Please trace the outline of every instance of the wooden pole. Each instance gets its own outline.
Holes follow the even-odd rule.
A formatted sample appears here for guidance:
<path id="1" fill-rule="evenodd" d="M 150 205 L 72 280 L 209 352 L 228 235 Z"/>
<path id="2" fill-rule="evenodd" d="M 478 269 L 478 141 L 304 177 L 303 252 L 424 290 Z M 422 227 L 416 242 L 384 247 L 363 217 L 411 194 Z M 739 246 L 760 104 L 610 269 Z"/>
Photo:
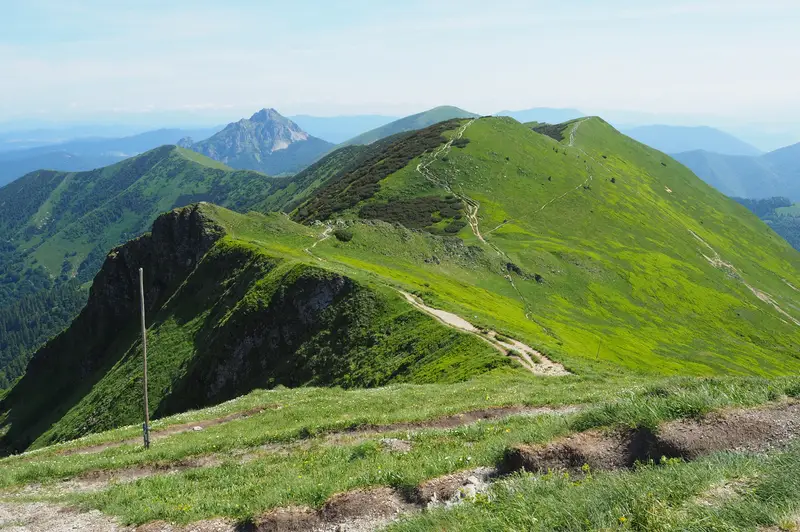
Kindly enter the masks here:
<path id="1" fill-rule="evenodd" d="M 149 412 L 148 389 L 147 362 L 147 341 L 146 332 L 145 309 L 144 283 L 143 280 L 143 268 L 139 268 L 139 275 L 140 300 L 141 316 L 142 339 L 143 361 L 143 377 L 144 407 L 145 421 L 143 425 L 144 448 L 149 449 L 150 444 L 149 431 Z"/>

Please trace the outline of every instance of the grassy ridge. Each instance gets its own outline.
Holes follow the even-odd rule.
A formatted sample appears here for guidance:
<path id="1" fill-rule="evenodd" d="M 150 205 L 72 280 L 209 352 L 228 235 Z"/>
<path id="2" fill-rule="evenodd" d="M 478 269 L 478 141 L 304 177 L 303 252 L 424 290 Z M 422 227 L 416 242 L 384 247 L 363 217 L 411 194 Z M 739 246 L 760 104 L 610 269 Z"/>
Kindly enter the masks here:
<path id="1" fill-rule="evenodd" d="M 291 248 L 291 243 L 311 245 L 310 231 L 280 215 L 241 215 L 204 204 L 199 209 L 224 227 L 229 224 L 231 233 L 217 242 L 185 279 L 176 279 L 176 288 L 159 296 L 164 301 L 150 311 L 149 338 L 151 375 L 151 409 L 155 418 L 224 401 L 257 388 L 306 385 L 377 386 L 400 382 L 457 382 L 499 367 L 510 367 L 510 360 L 479 339 L 448 328 L 408 305 L 398 293 L 364 278 L 352 278 L 344 271 L 321 268 L 301 247 Z M 140 393 L 141 355 L 136 322 L 121 316 L 119 322 L 106 324 L 117 331 L 108 345 L 91 347 L 68 339 L 92 334 L 80 328 L 97 326 L 90 321 L 80 321 L 42 355 L 52 356 L 53 349 L 59 349 L 60 369 L 54 373 L 45 362 L 34 359 L 37 368 L 25 378 L 25 390 L 46 385 L 51 389 L 64 389 L 70 396 L 50 398 L 69 408 L 42 426 L 42 416 L 19 391 L 1 405 L 11 411 L 5 443 L 12 448 L 36 447 L 135 422 L 143 409 Z M 114 253 L 136 263 L 138 256 L 158 255 L 160 243 L 153 239 L 151 244 L 131 244 L 131 251 L 121 248 Z M 68 384 L 79 377 L 88 385 L 78 388 Z M 47 409 L 47 402 L 39 398 L 36 407 Z M 251 230 L 258 231 L 259 241 L 249 236 Z M 86 359 L 93 360 L 88 370 Z"/>
<path id="2" fill-rule="evenodd" d="M 417 259 L 392 267 L 398 249 L 414 244 L 363 236 L 370 244 L 360 247 L 358 236 L 347 246 L 325 241 L 317 252 L 419 290 L 440 305 L 514 332 L 536 346 L 576 368 L 603 362 L 639 372 L 708 374 L 728 373 L 773 375 L 795 371 L 799 365 L 800 328 L 765 299 L 771 298 L 784 312 L 799 320 L 800 294 L 785 283 L 797 286 L 799 254 L 742 207 L 713 190 L 672 159 L 621 135 L 599 118 L 564 126 L 564 141 L 558 142 L 509 119 L 489 118 L 474 121 L 463 135 L 470 142 L 431 162 L 428 168 L 458 194 L 479 203 L 478 227 L 491 246 L 485 246 L 466 226 L 457 234 L 466 244 L 484 250 L 484 255 L 501 254 L 490 268 L 456 276 L 439 274 L 444 269 Z M 378 182 L 378 192 L 337 216 L 355 219 L 372 205 L 410 204 L 411 200 L 448 192 L 419 174 L 416 165 L 431 158 L 428 153 Z M 569 146 L 571 128 L 576 127 L 573 146 Z"/>

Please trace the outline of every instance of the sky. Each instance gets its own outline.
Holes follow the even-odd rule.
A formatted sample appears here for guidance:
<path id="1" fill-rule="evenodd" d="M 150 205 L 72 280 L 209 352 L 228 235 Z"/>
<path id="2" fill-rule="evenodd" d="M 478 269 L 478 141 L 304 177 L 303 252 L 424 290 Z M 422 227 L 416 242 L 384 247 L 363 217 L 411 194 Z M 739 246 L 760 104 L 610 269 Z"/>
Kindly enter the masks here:
<path id="1" fill-rule="evenodd" d="M 774 123 L 800 121 L 800 0 L 674 0 L 670 1 L 624 0 L 442 0 L 364 1 L 126 0 L 0 0 L 0 123 L 32 121 L 81 122 L 140 119 L 165 122 L 195 116 L 209 124 L 248 115 L 261 107 L 273 107 L 287 115 L 383 114 L 399 116 L 446 103 L 484 114 L 534 107 L 569 107 L 595 114 L 619 112 L 697 122 Z"/>

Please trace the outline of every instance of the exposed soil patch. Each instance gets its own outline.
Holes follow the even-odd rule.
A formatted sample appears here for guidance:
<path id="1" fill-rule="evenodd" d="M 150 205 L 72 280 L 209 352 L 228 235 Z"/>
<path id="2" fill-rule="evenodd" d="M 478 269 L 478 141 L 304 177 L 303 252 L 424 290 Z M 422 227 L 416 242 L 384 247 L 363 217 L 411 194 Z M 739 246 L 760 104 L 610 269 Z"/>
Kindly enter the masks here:
<path id="1" fill-rule="evenodd" d="M 601 470 L 619 469 L 632 467 L 638 461 L 650 459 L 657 450 L 657 443 L 654 435 L 646 429 L 622 429 L 614 431 L 593 430 L 573 435 L 545 445 L 535 446 L 518 445 L 508 449 L 504 458 L 502 470 L 509 472 L 523 470 L 536 473 L 545 473 L 551 470 L 580 470 L 587 465 L 592 469 Z"/>
<path id="2" fill-rule="evenodd" d="M 0 528 L 5 532 L 71 532 L 75 530 L 94 532 L 114 532 L 128 529 L 120 526 L 116 520 L 97 511 L 82 512 L 74 508 L 42 502 L 30 503 L 20 503 L 0 502 Z"/>
<path id="3" fill-rule="evenodd" d="M 659 428 L 659 438 L 662 448 L 675 456 L 687 459 L 692 459 L 718 451 L 728 450 L 734 451 L 764 452 L 783 447 L 792 439 L 800 436 L 800 403 L 783 403 L 764 408 L 750 409 L 741 409 L 711 414 L 699 420 L 681 420 L 666 423 Z"/>
<path id="4" fill-rule="evenodd" d="M 135 529 L 136 532 L 243 532 L 250 531 L 254 528 L 248 524 L 237 524 L 234 520 L 218 518 L 184 525 L 175 525 L 161 521 L 157 521 L 143 525 Z"/>
<path id="5" fill-rule="evenodd" d="M 335 495 L 328 500 L 317 512 L 307 508 L 288 508 L 274 510 L 256 520 L 255 529 L 259 532 L 293 532 L 297 531 L 322 532 L 365 532 L 382 528 L 398 518 L 401 514 L 417 510 L 416 506 L 408 502 L 398 493 L 390 488 L 382 487 L 366 490 L 356 490 Z"/>
<path id="6" fill-rule="evenodd" d="M 630 468 L 638 461 L 659 460 L 663 457 L 691 460 L 719 451 L 765 452 L 785 447 L 791 440 L 800 436 L 800 403 L 789 402 L 756 409 L 740 409 L 711 414 L 699 420 L 679 420 L 663 423 L 656 434 L 645 428 L 619 429 L 612 431 L 592 430 L 577 434 L 543 445 L 534 446 L 520 445 L 508 448 L 501 468 L 508 472 L 522 470 L 540 473 L 552 470 L 579 470 L 587 464 L 591 469 L 606 470 Z"/>
<path id="7" fill-rule="evenodd" d="M 416 488 L 413 498 L 416 503 L 429 507 L 443 504 L 447 505 L 459 502 L 465 499 L 473 499 L 476 495 L 487 491 L 492 479 L 497 476 L 497 469 L 484 467 L 472 470 L 462 471 L 425 481 Z"/>

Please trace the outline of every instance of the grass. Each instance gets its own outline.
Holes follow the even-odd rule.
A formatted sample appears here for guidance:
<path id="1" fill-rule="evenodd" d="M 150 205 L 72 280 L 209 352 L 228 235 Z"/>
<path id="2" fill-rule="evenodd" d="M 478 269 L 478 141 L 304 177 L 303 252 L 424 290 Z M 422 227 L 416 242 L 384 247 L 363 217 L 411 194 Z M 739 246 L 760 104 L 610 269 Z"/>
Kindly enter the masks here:
<path id="1" fill-rule="evenodd" d="M 800 447 L 796 446 L 787 452 L 768 456 L 721 454 L 690 463 L 645 464 L 630 472 L 596 473 L 579 480 L 560 475 L 518 475 L 496 485 L 489 496 L 448 511 L 436 510 L 412 517 L 387 529 L 393 532 L 408 532 L 426 530 L 502 531 L 589 530 L 691 530 L 702 531 L 753 530 L 759 527 L 782 525 L 781 530 L 795 530 L 800 516 L 797 512 L 800 501 L 800 470 L 794 466 L 800 458 Z"/>
<path id="2" fill-rule="evenodd" d="M 270 408 L 252 417 L 156 441 L 149 453 L 137 445 L 128 445 L 90 454 L 59 455 L 63 445 L 0 461 L 0 486 L 7 487 L 73 477 L 87 471 L 151 464 L 166 466 L 194 456 L 212 454 L 223 460 L 221 465 L 150 477 L 128 484 L 111 485 L 107 490 L 89 495 L 68 495 L 67 499 L 121 517 L 124 522 L 138 524 L 158 519 L 182 523 L 223 515 L 244 521 L 275 507 L 302 504 L 319 507 L 331 494 L 360 487 L 387 485 L 407 492 L 426 479 L 464 469 L 497 464 L 510 444 L 544 442 L 570 432 L 615 425 L 655 425 L 664 420 L 700 415 L 719 408 L 756 405 L 800 393 L 800 381 L 793 379 L 720 378 L 716 379 L 667 378 L 656 381 L 567 379 L 541 380 L 522 374 L 512 377 L 499 372 L 455 385 L 400 385 L 371 390 L 308 389 L 260 391 L 213 409 L 179 416 L 169 421 L 199 420 L 247 407 L 283 405 L 281 409 Z M 410 433 L 402 431 L 356 439 L 344 435 L 330 443 L 314 435 L 333 428 L 425 419 L 490 405 L 513 404 L 562 404 L 570 402 L 595 403 L 594 407 L 569 415 L 516 416 L 449 430 L 431 428 Z M 407 454 L 384 451 L 379 439 L 393 436 L 410 440 L 413 449 Z M 134 427 L 88 438 L 67 447 L 84 446 L 137 434 Z M 271 442 L 293 443 L 282 450 L 265 451 L 240 464 L 242 452 L 258 452 L 258 446 Z M 637 490 L 619 490 L 618 498 L 643 491 L 645 483 L 659 490 L 658 479 L 661 469 L 639 481 Z M 589 495 L 569 495 L 588 498 L 570 512 L 576 515 L 594 511 Z M 479 504 L 464 523 L 486 519 Z M 500 506 L 495 513 L 513 520 L 513 510 Z M 449 514 L 432 514 L 427 518 L 449 523 Z M 546 484 L 553 490 L 567 488 L 569 484 Z M 519 504 L 537 504 L 528 497 Z M 603 493 L 599 483 L 593 498 Z M 633 520 L 634 512 L 619 513 Z M 682 484 L 675 479 L 677 493 Z"/>
<path id="3" fill-rule="evenodd" d="M 606 365 L 641 373 L 714 375 L 719 373 L 774 375 L 794 371 L 800 364 L 796 355 L 800 340 L 800 329 L 769 304 L 758 298 L 745 283 L 771 295 L 779 306 L 797 319 L 798 295 L 782 279 L 796 286 L 798 254 L 744 208 L 710 188 L 673 160 L 618 133 L 600 119 L 580 121 L 574 147 L 567 146 L 569 134 L 560 143 L 511 120 L 488 118 L 474 121 L 463 135 L 471 142 L 432 162 L 429 168 L 456 192 L 480 203 L 479 226 L 492 247 L 483 245 L 466 226 L 457 235 L 473 253 L 473 264 L 438 266 L 418 238 L 371 229 L 358 232 L 348 247 L 326 242 L 317 247 L 319 255 L 376 274 L 389 283 L 401 283 L 442 307 L 513 334 L 578 371 L 591 371 Z M 447 191 L 425 180 L 415 169 L 428 155 L 423 155 L 379 182 L 381 190 L 343 215 L 352 216 L 395 204 L 401 206 Z M 739 271 L 740 280 L 703 257 L 713 253 L 691 234 L 696 233 Z M 505 261 L 521 266 L 527 275 L 519 275 L 505 268 Z M 413 246 L 417 257 L 408 252 L 397 257 L 399 247 Z M 569 132 L 577 123 L 561 127 Z M 510 274 L 515 287 L 504 277 Z"/>
<path id="4" fill-rule="evenodd" d="M 460 382 L 496 368 L 520 371 L 512 362 L 476 337 L 453 330 L 408 305 L 397 292 L 367 281 L 355 281 L 282 253 L 280 245 L 272 249 L 228 236 L 219 241 L 162 306 L 152 309 L 149 327 L 150 403 L 154 418 L 218 403 L 263 386 L 341 385 L 347 387 L 371 387 L 403 382 L 422 383 Z M 12 446 L 32 437 L 33 448 L 134 422 L 143 408 L 140 392 L 141 349 L 132 323 L 108 346 L 93 346 L 91 355 L 105 361 L 94 371 L 91 389 L 73 391 L 74 404 L 40 434 L 40 409 L 47 408 L 49 395 L 40 393 L 37 400 L 10 398 L 5 406 L 11 410 L 10 430 L 5 438 Z M 73 337 L 84 335 L 78 322 L 59 345 L 48 346 L 62 357 L 86 357 L 85 347 L 72 351 L 60 349 Z M 63 382 L 68 379 L 60 369 L 57 376 L 48 374 L 48 369 L 28 372 L 25 386 L 37 379 Z M 232 349 L 240 354 L 233 360 L 228 356 Z M 280 226 L 282 216 L 272 216 Z"/>

